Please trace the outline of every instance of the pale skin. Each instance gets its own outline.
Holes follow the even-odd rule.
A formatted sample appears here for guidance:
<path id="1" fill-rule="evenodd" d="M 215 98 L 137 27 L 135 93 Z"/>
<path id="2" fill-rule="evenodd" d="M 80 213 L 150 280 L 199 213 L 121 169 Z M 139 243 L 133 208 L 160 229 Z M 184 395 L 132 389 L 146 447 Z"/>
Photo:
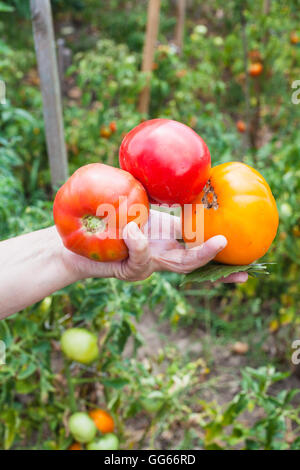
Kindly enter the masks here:
<path id="1" fill-rule="evenodd" d="M 79 280 L 92 277 L 105 278 L 115 278 L 125 281 L 137 281 L 147 279 L 154 271 L 171 271 L 179 273 L 188 273 L 212 260 L 227 244 L 225 237 L 219 235 L 207 240 L 202 246 L 188 249 L 176 240 L 181 238 L 181 226 L 179 218 L 156 211 L 151 211 L 148 223 L 142 233 L 133 221 L 127 225 L 123 232 L 124 239 L 129 251 L 129 256 L 125 261 L 103 263 L 90 260 L 71 252 L 65 248 L 55 226 L 0 242 L 0 257 L 2 268 L 0 276 L 0 319 L 7 317 L 41 300 L 54 292 Z M 222 280 L 222 282 L 245 282 L 248 277 L 246 273 L 236 273 Z M 149 239 L 151 224 L 159 222 L 161 239 Z M 167 240 L 163 239 L 165 223 L 170 223 L 174 225 L 173 236 Z"/>

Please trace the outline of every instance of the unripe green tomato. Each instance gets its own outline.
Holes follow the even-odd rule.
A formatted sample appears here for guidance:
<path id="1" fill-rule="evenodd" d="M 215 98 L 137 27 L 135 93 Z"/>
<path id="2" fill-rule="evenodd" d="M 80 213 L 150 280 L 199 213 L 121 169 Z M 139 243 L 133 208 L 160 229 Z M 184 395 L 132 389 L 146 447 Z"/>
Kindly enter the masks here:
<path id="1" fill-rule="evenodd" d="M 49 296 L 45 298 L 44 298 L 39 307 L 40 312 L 43 313 L 47 313 L 49 310 L 51 306 L 52 302 L 52 298 Z"/>
<path id="2" fill-rule="evenodd" d="M 145 396 L 140 399 L 141 404 L 144 409 L 150 413 L 154 413 L 159 411 L 162 407 L 164 403 L 163 394 L 159 391 L 154 391 Z"/>
<path id="3" fill-rule="evenodd" d="M 75 440 L 81 443 L 88 443 L 94 439 L 97 431 L 97 429 L 93 421 L 87 413 L 81 412 L 75 412 L 69 419 L 69 429 Z"/>
<path id="4" fill-rule="evenodd" d="M 99 352 L 97 341 L 97 336 L 93 334 L 85 329 L 81 328 L 71 328 L 63 333 L 61 340 L 61 347 L 64 354 L 70 359 L 84 364 L 88 364 L 95 360 L 98 356 Z"/>
<path id="5" fill-rule="evenodd" d="M 90 442 L 87 446 L 87 450 L 118 450 L 119 448 L 119 441 L 116 435 L 111 433 L 109 433 L 97 440 Z"/>
<path id="6" fill-rule="evenodd" d="M 290 204 L 286 203 L 282 203 L 280 206 L 280 212 L 283 217 L 287 218 L 291 216 L 293 212 L 293 210 Z"/>

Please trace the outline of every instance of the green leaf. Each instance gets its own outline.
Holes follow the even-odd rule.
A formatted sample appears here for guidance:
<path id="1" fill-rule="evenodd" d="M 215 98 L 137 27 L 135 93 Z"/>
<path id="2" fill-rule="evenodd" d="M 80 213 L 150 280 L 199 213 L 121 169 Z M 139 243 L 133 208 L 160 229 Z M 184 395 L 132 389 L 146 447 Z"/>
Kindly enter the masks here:
<path id="1" fill-rule="evenodd" d="M 115 389 L 120 389 L 122 388 L 130 382 L 126 379 L 118 378 L 116 379 L 102 379 L 101 382 L 104 386 L 111 387 Z"/>
<path id="2" fill-rule="evenodd" d="M 1 415 L 1 418 L 3 418 L 5 422 L 4 441 L 4 449 L 6 450 L 10 449 L 15 439 L 15 438 L 20 422 L 17 412 L 13 409 L 11 408 L 7 410 Z"/>
<path id="3" fill-rule="evenodd" d="M 28 394 L 33 392 L 38 386 L 36 383 L 24 380 L 17 380 L 15 383 L 15 388 L 16 392 L 20 394 L 24 394 L 28 395 Z"/>
<path id="4" fill-rule="evenodd" d="M 17 375 L 18 380 L 24 380 L 29 377 L 36 371 L 37 367 L 34 363 L 29 364 L 25 365 L 24 365 L 21 370 Z"/>
<path id="5" fill-rule="evenodd" d="M 13 12 L 14 10 L 15 9 L 11 6 L 7 5 L 4 3 L 0 1 L 0 12 Z"/>
<path id="6" fill-rule="evenodd" d="M 267 265 L 272 263 L 255 263 L 248 265 L 226 265 L 214 262 L 211 262 L 206 265 L 196 270 L 191 273 L 187 274 L 180 285 L 183 285 L 190 282 L 202 282 L 209 281 L 214 282 L 223 277 L 227 277 L 231 274 L 241 272 L 248 272 L 248 274 L 253 276 L 257 274 L 270 274 L 267 270 Z"/>

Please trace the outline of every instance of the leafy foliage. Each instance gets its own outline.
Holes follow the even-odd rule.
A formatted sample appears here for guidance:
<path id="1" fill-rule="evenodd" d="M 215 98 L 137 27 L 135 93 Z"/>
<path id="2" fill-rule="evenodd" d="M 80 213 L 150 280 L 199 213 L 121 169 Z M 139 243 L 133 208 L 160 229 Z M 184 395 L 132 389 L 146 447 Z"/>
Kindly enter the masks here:
<path id="1" fill-rule="evenodd" d="M 125 133 L 145 118 L 168 117 L 188 124 L 205 139 L 211 151 L 214 164 L 232 160 L 241 160 L 256 167 L 269 182 L 278 204 L 280 219 L 279 234 L 263 262 L 273 263 L 270 275 L 253 278 L 241 286 L 196 284 L 193 273 L 180 289 L 181 276 L 170 273 L 153 274 L 147 281 L 131 284 L 115 280 L 91 279 L 74 284 L 0 323 L 0 338 L 6 344 L 6 364 L 0 366 L 0 448 L 65 449 L 71 442 L 65 423 L 73 410 L 85 410 L 95 404 L 108 408 L 114 415 L 122 448 L 144 448 L 299 449 L 299 400 L 282 370 L 290 370 L 290 343 L 299 336 L 300 212 L 300 140 L 299 133 L 300 107 L 291 103 L 291 83 L 299 77 L 299 45 L 290 43 L 290 32 L 299 32 L 299 2 L 272 2 L 267 16 L 262 10 L 262 2 L 241 2 L 215 0 L 208 5 L 196 0 L 188 7 L 183 54 L 179 55 L 172 43 L 175 13 L 171 2 L 163 1 L 159 38 L 151 80 L 151 107 L 149 117 L 137 112 L 138 95 L 147 80 L 140 70 L 146 18 L 146 1 L 89 1 L 70 0 L 64 3 L 58 0 L 53 3 L 57 35 L 65 37 L 66 44 L 73 52 L 73 61 L 65 77 L 64 114 L 70 171 L 88 162 L 99 161 L 118 165 L 118 148 Z M 0 234 L 2 239 L 52 225 L 52 194 L 45 146 L 41 99 L 29 18 L 29 1 L 1 1 L 0 79 L 6 82 L 7 101 L 0 109 Z M 73 326 L 85 327 L 98 335 L 101 353 L 98 360 L 89 367 L 63 359 L 59 343 L 62 332 Z M 218 347 L 225 354 L 230 343 L 237 340 L 247 341 L 249 353 L 229 368 L 236 381 L 235 391 L 228 396 L 217 390 L 226 366 L 219 367 Z M 259 50 L 264 68 L 263 75 L 255 81 L 247 75 L 248 63 L 247 51 Z M 146 321 L 150 315 L 155 316 L 154 334 L 159 346 L 149 333 Z M 236 131 L 236 119 L 246 120 L 247 130 L 243 136 Z M 106 135 L 100 132 L 116 122 L 116 131 Z M 142 422 L 142 434 L 135 429 Z M 15 35 L 17 21 L 20 35 Z M 149 342 L 150 352 L 143 352 Z"/>

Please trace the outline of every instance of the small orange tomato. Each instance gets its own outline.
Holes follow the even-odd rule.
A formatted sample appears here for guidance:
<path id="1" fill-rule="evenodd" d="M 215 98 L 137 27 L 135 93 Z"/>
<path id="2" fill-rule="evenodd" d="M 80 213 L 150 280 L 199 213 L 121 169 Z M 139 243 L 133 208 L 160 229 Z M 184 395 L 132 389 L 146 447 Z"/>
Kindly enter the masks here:
<path id="1" fill-rule="evenodd" d="M 290 35 L 290 40 L 291 44 L 294 44 L 295 45 L 299 43 L 299 39 L 298 35 L 294 32 L 293 31 Z"/>
<path id="2" fill-rule="evenodd" d="M 224 264 L 239 265 L 249 264 L 263 256 L 268 250 L 276 234 L 278 226 L 278 213 L 275 200 L 267 183 L 260 173 L 248 165 L 237 162 L 232 162 L 219 165 L 211 169 L 210 177 L 203 191 L 193 202 L 193 204 L 204 204 L 204 241 L 216 235 L 224 235 L 228 241 L 227 246 L 216 256 L 215 260 Z M 191 220 L 188 215 L 183 218 L 183 234 L 185 234 L 184 226 L 187 222 L 189 227 L 195 227 L 195 210 L 191 210 Z M 193 243 L 195 239 L 188 239 L 184 237 L 184 241 Z"/>
<path id="3" fill-rule="evenodd" d="M 251 64 L 249 70 L 249 74 L 253 77 L 260 76 L 263 70 L 263 66 L 260 62 L 256 62 Z"/>
<path id="4" fill-rule="evenodd" d="M 112 133 L 115 133 L 117 130 L 117 126 L 115 121 L 111 121 L 109 125 L 109 127 Z"/>
<path id="5" fill-rule="evenodd" d="M 82 450 L 80 443 L 76 442 L 72 443 L 69 447 L 68 450 Z"/>
<path id="6" fill-rule="evenodd" d="M 110 433 L 114 431 L 114 421 L 112 417 L 109 413 L 104 410 L 100 409 L 96 409 L 89 412 L 89 416 L 91 417 L 95 424 L 99 431 L 100 430 L 103 434 L 107 433 Z"/>
<path id="7" fill-rule="evenodd" d="M 108 138 L 107 139 L 111 136 L 112 132 L 110 128 L 105 126 L 100 129 L 100 136 L 104 138 Z"/>
<path id="8" fill-rule="evenodd" d="M 246 125 L 244 121 L 240 120 L 239 119 L 236 123 L 236 127 L 239 132 L 244 133 L 246 130 Z"/>
<path id="9" fill-rule="evenodd" d="M 294 236 L 298 238 L 300 237 L 300 225 L 297 225 L 293 227 L 292 231 Z"/>

